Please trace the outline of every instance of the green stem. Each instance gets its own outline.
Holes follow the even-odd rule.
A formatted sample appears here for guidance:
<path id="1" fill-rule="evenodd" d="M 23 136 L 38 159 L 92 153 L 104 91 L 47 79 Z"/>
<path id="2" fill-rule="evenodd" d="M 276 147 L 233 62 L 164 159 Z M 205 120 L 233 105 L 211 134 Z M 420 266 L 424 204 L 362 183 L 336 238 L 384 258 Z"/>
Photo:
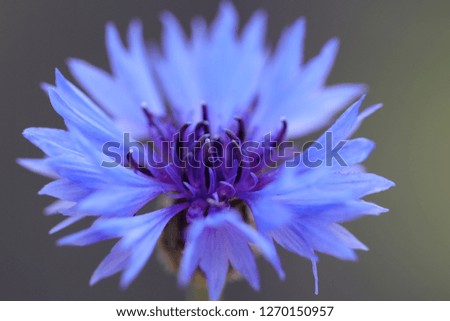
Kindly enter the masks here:
<path id="1" fill-rule="evenodd" d="M 199 284 L 196 282 L 192 282 L 194 283 L 191 283 L 186 292 L 186 299 L 192 301 L 207 301 L 209 300 L 208 291 L 206 285 L 207 284 Z"/>

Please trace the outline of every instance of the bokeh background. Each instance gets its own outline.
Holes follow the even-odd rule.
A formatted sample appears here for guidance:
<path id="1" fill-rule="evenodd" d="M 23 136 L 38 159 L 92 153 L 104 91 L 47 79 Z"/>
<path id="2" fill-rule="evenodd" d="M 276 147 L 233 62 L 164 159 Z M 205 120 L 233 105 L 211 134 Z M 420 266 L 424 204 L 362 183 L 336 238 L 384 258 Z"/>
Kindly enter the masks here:
<path id="1" fill-rule="evenodd" d="M 300 16 L 307 17 L 306 58 L 316 54 L 327 39 L 335 35 L 341 39 L 340 52 L 329 82 L 363 82 L 371 87 L 366 103 L 383 102 L 386 106 L 365 122 L 358 134 L 376 140 L 377 148 L 366 163 L 368 169 L 389 178 L 397 183 L 396 188 L 370 198 L 391 211 L 379 217 L 368 217 L 347 225 L 372 250 L 361 253 L 359 263 L 349 263 L 323 256 L 319 265 L 320 283 L 320 296 L 313 295 L 313 279 L 309 262 L 282 250 L 281 254 L 288 278 L 281 283 L 267 263 L 259 259 L 262 283 L 261 292 L 255 292 L 244 282 L 229 283 L 224 294 L 225 299 L 254 300 L 450 300 L 450 195 L 450 169 L 450 1 L 399 0 L 395 1 L 343 0 L 284 0 L 278 1 L 254 0 L 234 2 L 244 22 L 254 10 L 262 8 L 269 13 L 268 44 L 273 45 L 283 28 Z M 35 193 L 48 181 L 21 168 L 15 162 L 15 157 L 39 157 L 41 153 L 21 136 L 22 129 L 33 126 L 63 127 L 63 123 L 52 109 L 46 97 L 39 87 L 41 82 L 53 82 L 53 69 L 58 66 L 67 76 L 66 57 L 79 57 L 108 69 L 104 45 L 104 26 L 107 21 L 115 21 L 124 33 L 128 22 L 136 16 L 143 20 L 147 39 L 158 41 L 161 28 L 158 15 L 165 10 L 172 11 L 186 28 L 192 16 L 203 15 L 210 21 L 215 15 L 219 1 L 162 1 L 140 0 L 116 1 L 0 0 L 0 89 L 1 139 L 0 300 L 165 300 L 184 299 L 186 293 L 177 287 L 175 276 L 166 273 L 154 257 L 128 291 L 119 290 L 117 277 L 110 278 L 93 287 L 87 285 L 90 275 L 112 245 L 107 243 L 83 248 L 56 247 L 55 242 L 60 235 L 48 236 L 47 231 L 60 219 L 42 216 L 42 209 L 50 203 L 50 198 L 40 197 Z"/>

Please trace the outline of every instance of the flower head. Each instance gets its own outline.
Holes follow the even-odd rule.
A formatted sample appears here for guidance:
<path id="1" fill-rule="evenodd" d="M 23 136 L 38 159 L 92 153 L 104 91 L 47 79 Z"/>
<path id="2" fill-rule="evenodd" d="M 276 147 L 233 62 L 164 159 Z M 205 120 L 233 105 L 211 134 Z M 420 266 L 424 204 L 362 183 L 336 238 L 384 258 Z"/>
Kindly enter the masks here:
<path id="1" fill-rule="evenodd" d="M 327 42 L 317 56 L 305 63 L 301 55 L 306 23 L 301 18 L 284 32 L 274 52 L 270 54 L 265 45 L 266 15 L 261 12 L 255 13 L 241 33 L 237 32 L 237 15 L 230 3 L 224 3 L 210 28 L 201 19 L 193 20 L 191 38 L 187 38 L 176 20 L 168 13 L 161 15 L 164 28 L 161 50 L 149 50 L 143 40 L 141 23 L 133 20 L 128 31 L 128 47 L 124 46 L 113 24 L 107 24 L 106 42 L 112 73 L 108 73 L 78 59 L 69 60 L 70 70 L 87 95 L 56 71 L 56 85 L 44 85 L 53 107 L 64 119 L 67 129 L 28 128 L 23 135 L 47 154 L 43 159 L 19 159 L 23 166 L 54 179 L 39 192 L 60 199 L 45 210 L 50 214 L 60 213 L 67 218 L 50 231 L 56 232 L 85 217 L 97 218 L 91 227 L 60 239 L 58 244 L 82 246 L 113 238 L 120 239 L 95 271 L 91 279 L 92 284 L 121 271 L 121 285 L 126 288 L 137 276 L 158 244 L 167 253 L 178 272 L 179 284 L 188 285 L 195 273 L 205 279 L 212 299 L 218 299 L 228 276 L 237 272 L 257 290 L 260 284 L 254 254 L 259 253 L 271 263 L 281 278 L 285 276 L 274 243 L 311 261 L 316 279 L 317 251 L 346 260 L 357 259 L 354 250 L 367 248 L 339 224 L 364 215 L 377 215 L 386 209 L 360 199 L 366 195 L 388 189 L 393 183 L 379 176 L 365 172 L 359 164 L 367 159 L 375 144 L 366 138 L 349 139 L 363 120 L 380 106 L 373 106 L 360 113 L 362 98 L 345 111 L 328 131 L 307 148 L 301 150 L 290 139 L 312 133 L 327 124 L 335 114 L 363 93 L 365 86 L 352 84 L 326 86 L 325 82 L 337 52 L 338 42 L 334 39 Z M 156 198 L 165 200 L 166 205 L 155 211 L 142 213 L 141 208 Z"/>

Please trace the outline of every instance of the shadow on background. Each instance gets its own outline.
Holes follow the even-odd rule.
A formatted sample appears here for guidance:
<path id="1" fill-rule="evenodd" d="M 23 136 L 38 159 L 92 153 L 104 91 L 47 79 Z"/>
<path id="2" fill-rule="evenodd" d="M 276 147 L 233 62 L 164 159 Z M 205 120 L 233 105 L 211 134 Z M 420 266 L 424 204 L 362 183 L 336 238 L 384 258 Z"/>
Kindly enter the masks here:
<path id="1" fill-rule="evenodd" d="M 224 296 L 227 300 L 450 300 L 449 208 L 450 110 L 450 2 L 345 0 L 335 1 L 263 0 L 257 1 L 234 1 L 244 22 L 256 8 L 265 8 L 269 14 L 268 43 L 274 44 L 281 30 L 300 16 L 307 17 L 306 57 L 312 57 L 329 37 L 338 36 L 341 40 L 340 54 L 329 82 L 363 82 L 371 87 L 366 103 L 383 102 L 385 107 L 367 120 L 357 134 L 377 141 L 377 148 L 366 163 L 368 169 L 397 182 L 397 188 L 369 198 L 390 209 L 389 213 L 377 218 L 369 217 L 346 225 L 372 250 L 361 253 L 359 263 L 349 263 L 323 256 L 319 265 L 320 296 L 313 295 L 313 279 L 309 262 L 281 250 L 287 277 L 286 281 L 280 282 L 269 265 L 259 259 L 262 283 L 261 292 L 254 292 L 244 281 L 227 285 Z M 46 233 L 60 219 L 41 215 L 42 209 L 50 203 L 50 198 L 40 197 L 35 193 L 48 181 L 15 165 L 15 157 L 38 157 L 42 154 L 21 136 L 21 131 L 28 127 L 63 127 L 63 122 L 52 109 L 46 97 L 39 88 L 41 81 L 53 82 L 53 71 L 56 66 L 68 75 L 64 59 L 77 56 L 103 68 L 108 68 L 104 45 L 104 26 L 107 21 L 115 21 L 123 32 L 131 18 L 138 17 L 144 21 L 147 40 L 159 40 L 160 29 L 159 14 L 164 10 L 172 11 L 187 28 L 192 17 L 202 15 L 211 20 L 216 12 L 218 1 L 56 1 L 14 1 L 0 0 L 0 60 L 1 120 L 2 218 L 0 222 L 0 300 L 167 300 L 184 299 L 184 291 L 177 287 L 175 277 L 165 272 L 154 257 L 128 291 L 119 290 L 117 277 L 110 278 L 91 288 L 88 284 L 89 276 L 110 248 L 111 242 L 83 248 L 60 248 L 55 245 L 56 236 L 50 236 Z"/>

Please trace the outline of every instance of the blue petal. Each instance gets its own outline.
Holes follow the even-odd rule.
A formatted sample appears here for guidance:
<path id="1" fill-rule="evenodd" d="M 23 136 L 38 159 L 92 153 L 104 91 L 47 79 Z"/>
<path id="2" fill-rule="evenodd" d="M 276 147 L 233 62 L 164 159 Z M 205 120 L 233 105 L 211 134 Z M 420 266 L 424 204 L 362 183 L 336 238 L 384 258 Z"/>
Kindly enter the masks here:
<path id="1" fill-rule="evenodd" d="M 241 236 L 235 234 L 232 230 L 225 234 L 223 240 L 226 244 L 226 248 L 230 250 L 227 251 L 230 263 L 234 268 L 238 272 L 245 278 L 254 289 L 259 290 L 259 276 L 254 256 L 250 248 L 246 246 L 242 246 L 242 244 L 246 244 L 247 240 Z"/>
<path id="2" fill-rule="evenodd" d="M 366 91 L 366 86 L 358 84 L 339 84 L 326 87 L 321 90 L 310 91 L 305 88 L 300 89 L 305 91 L 300 97 L 301 90 L 296 88 L 292 91 L 297 93 L 297 98 L 294 94 L 288 103 L 291 104 L 290 108 L 285 110 L 281 115 L 290 120 L 288 132 L 288 137 L 294 137 L 301 136 L 312 133 L 328 124 L 335 114 L 344 108 L 360 95 Z M 307 108 L 301 108 L 298 106 L 307 106 Z"/>
<path id="3" fill-rule="evenodd" d="M 306 87 L 312 89 L 317 87 L 323 85 L 333 66 L 339 47 L 339 40 L 336 38 L 332 38 L 323 46 L 320 53 L 315 57 L 310 60 L 304 67 L 302 71 L 303 81 Z"/>
<path id="4" fill-rule="evenodd" d="M 118 242 L 111 250 L 110 252 L 103 260 L 96 269 L 91 277 L 90 282 L 91 286 L 103 279 L 113 275 L 119 272 L 124 269 L 129 259 L 131 253 L 126 249 L 122 248 Z"/>
<path id="5" fill-rule="evenodd" d="M 122 166 L 110 167 L 103 167 L 100 162 L 95 162 L 91 159 L 83 157 L 77 157 L 72 155 L 54 157 L 48 161 L 54 167 L 56 172 L 61 176 L 69 180 L 91 189 L 103 189 L 114 183 L 115 186 L 134 187 L 141 187 L 145 188 L 152 187 L 164 187 L 164 183 L 159 183 L 147 176 L 141 175 L 128 168 Z M 101 153 L 92 149 L 90 157 L 92 154 Z"/>
<path id="6" fill-rule="evenodd" d="M 359 138 L 348 140 L 350 136 L 354 133 L 364 118 L 382 106 L 375 105 L 368 108 L 359 115 L 359 109 L 364 98 L 362 97 L 345 111 L 327 131 L 323 134 L 309 147 L 300 155 L 297 168 L 302 174 L 302 185 L 316 180 L 331 171 L 346 171 L 352 166 L 364 161 L 368 157 L 375 146 L 373 142 L 365 138 Z M 334 148 L 338 148 L 338 155 L 342 159 L 343 163 L 337 161 L 330 153 Z M 339 148 L 338 144 L 343 144 L 343 147 Z M 292 175 L 291 173 L 286 175 Z"/>
<path id="7" fill-rule="evenodd" d="M 23 132 L 23 136 L 31 142 L 49 156 L 54 156 L 63 153 L 68 150 L 72 150 L 73 142 L 71 138 L 69 133 L 63 130 L 50 128 L 28 128 Z"/>
<path id="8" fill-rule="evenodd" d="M 252 228 L 247 224 L 243 223 L 238 216 L 228 215 L 227 218 L 228 222 L 232 227 L 236 231 L 243 233 L 249 242 L 257 246 L 263 256 L 270 262 L 277 272 L 279 278 L 283 279 L 285 278 L 285 274 L 282 268 L 276 249 L 272 243 L 256 230 Z"/>
<path id="9" fill-rule="evenodd" d="M 261 77 L 259 104 L 252 118 L 252 124 L 255 128 L 257 138 L 278 127 L 281 117 L 289 119 L 288 134 L 289 138 L 312 133 L 329 122 L 333 115 L 365 91 L 365 85 L 343 84 L 326 87 L 325 82 L 334 62 L 338 47 L 338 39 L 330 39 L 319 54 L 304 65 L 301 65 L 304 35 L 304 22 L 301 18 L 284 34 L 278 45 L 277 51 L 268 64 Z M 264 127 L 259 126 L 264 123 Z"/>
<path id="10" fill-rule="evenodd" d="M 264 50 L 265 37 L 266 33 L 267 19 L 267 14 L 262 11 L 256 11 L 252 16 L 249 21 L 245 26 L 242 32 L 241 41 L 242 46 L 244 46 L 244 52 L 250 51 L 254 54 L 259 54 L 259 52 Z"/>
<path id="11" fill-rule="evenodd" d="M 142 232 L 142 229 L 146 230 L 150 230 L 157 226 L 164 225 L 168 222 L 168 220 L 186 207 L 186 203 L 182 203 L 152 212 L 136 216 L 130 217 L 106 218 L 100 218 L 95 221 L 90 228 L 84 230 L 65 237 L 59 240 L 57 244 L 64 245 L 70 245 L 83 246 L 108 239 L 124 236 L 131 238 L 133 237 L 133 232 L 137 231 Z"/>
<path id="12" fill-rule="evenodd" d="M 129 216 L 134 214 L 146 204 L 162 193 L 162 189 L 151 186 L 147 188 L 140 187 L 134 188 L 125 186 L 121 187 L 111 186 L 108 188 L 103 190 L 100 190 L 92 193 L 79 202 L 68 211 L 71 213 L 93 213 L 96 215 L 106 215 Z"/>
<path id="13" fill-rule="evenodd" d="M 67 201 L 76 202 L 82 199 L 87 196 L 90 192 L 90 190 L 84 187 L 78 185 L 64 178 L 56 180 L 45 185 L 38 193 L 41 195 L 47 195 Z"/>
<path id="14" fill-rule="evenodd" d="M 380 103 L 367 108 L 361 113 L 359 113 L 361 105 L 364 100 L 365 96 L 361 96 L 359 100 L 357 101 L 344 112 L 325 133 L 315 141 L 323 146 L 326 146 L 327 138 L 327 133 L 331 133 L 334 142 L 338 142 L 347 140 L 358 128 L 362 121 L 367 117 L 377 110 L 383 106 Z M 363 146 L 360 137 L 360 148 L 369 149 L 371 148 L 370 144 L 367 140 Z M 319 153 L 324 153 L 326 149 L 322 149 Z M 349 147 L 344 146 L 343 150 Z M 356 150 L 357 147 L 352 147 Z"/>
<path id="15" fill-rule="evenodd" d="M 280 176 L 287 175 L 302 175 L 302 180 L 297 185 L 307 186 L 315 183 L 325 176 L 333 172 L 350 173 L 363 172 L 366 170 L 357 170 L 359 164 L 366 160 L 375 147 L 375 143 L 365 138 L 358 138 L 350 140 L 338 141 L 328 142 L 329 146 L 325 145 L 321 150 L 314 147 L 310 147 L 301 154 L 296 168 L 292 166 L 286 168 Z M 330 153 L 335 147 L 337 151 L 336 158 Z"/>
<path id="16" fill-rule="evenodd" d="M 230 2 L 222 5 L 209 33 L 205 33 L 205 23 L 201 20 L 197 20 L 193 23 L 192 40 L 188 42 L 181 28 L 172 15 L 166 13 L 162 16 L 163 26 L 163 41 L 164 57 L 160 57 L 157 66 L 157 71 L 172 107 L 177 113 L 180 122 L 201 120 L 201 105 L 204 101 L 209 106 L 209 121 L 213 132 L 217 132 L 225 127 L 231 126 L 232 118 L 249 106 L 257 92 L 259 80 L 266 57 L 264 49 L 264 39 L 266 19 L 265 15 L 259 12 L 254 15 L 244 29 L 242 37 L 238 37 L 238 19 L 236 11 Z"/>
<path id="17" fill-rule="evenodd" d="M 329 193 L 330 197 L 328 198 L 355 199 L 360 198 L 367 195 L 380 192 L 390 188 L 395 185 L 392 181 L 372 173 L 350 173 L 346 174 L 334 173 L 320 182 L 323 184 L 320 188 L 322 190 L 315 195 Z M 336 189 L 342 189 L 339 191 Z M 314 192 L 310 193 L 314 195 Z"/>
<path id="18" fill-rule="evenodd" d="M 49 232 L 49 234 L 53 234 L 58 232 L 75 223 L 81 220 L 86 217 L 84 215 L 81 215 L 77 216 L 72 216 L 67 218 L 52 228 Z"/>
<path id="19" fill-rule="evenodd" d="M 136 119 L 140 114 L 140 105 L 136 105 L 126 88 L 121 87 L 118 81 L 104 71 L 80 59 L 68 59 L 68 65 L 73 75 L 92 97 L 108 112 L 115 117 L 124 118 L 136 113 Z"/>
<path id="20" fill-rule="evenodd" d="M 110 121 L 109 117 L 96 105 L 92 101 L 91 99 L 65 78 L 57 68 L 55 71 L 55 77 L 56 87 L 48 89 L 50 91 L 54 90 L 57 94 L 70 108 L 69 112 L 81 119 L 86 119 L 90 118 L 96 122 L 104 125 L 108 125 L 112 128 L 114 127 Z"/>
<path id="21" fill-rule="evenodd" d="M 375 146 L 374 142 L 368 139 L 364 138 L 357 138 L 349 141 L 342 148 L 339 153 L 342 158 L 347 166 L 351 166 L 356 164 L 361 163 L 367 159 L 367 158 L 373 150 Z M 332 164 L 336 167 L 335 163 Z"/>
<path id="22" fill-rule="evenodd" d="M 64 237 L 58 240 L 58 245 L 84 246 L 100 242 L 108 239 L 117 238 L 129 231 L 132 232 L 135 226 L 134 222 L 130 220 L 132 218 L 109 218 L 111 219 L 100 218 L 95 221 L 89 228 Z"/>
<path id="23" fill-rule="evenodd" d="M 318 258 L 314 252 L 314 250 L 310 243 L 304 237 L 297 229 L 294 225 L 290 224 L 272 231 L 268 235 L 271 237 L 279 244 L 287 250 L 314 261 L 318 261 Z"/>
<path id="24" fill-rule="evenodd" d="M 68 209 L 74 205 L 75 205 L 75 202 L 68 201 L 62 200 L 58 200 L 56 201 L 55 201 L 44 209 L 44 214 L 47 215 L 53 215 L 61 212 Z"/>
<path id="25" fill-rule="evenodd" d="M 23 167 L 33 172 L 47 177 L 54 178 L 56 178 L 55 179 L 59 177 L 52 167 L 49 163 L 49 159 L 46 158 L 40 159 L 18 158 L 20 159 L 17 159 L 17 163 Z"/>
<path id="26" fill-rule="evenodd" d="M 303 61 L 303 51 L 306 23 L 304 18 L 300 18 L 293 23 L 288 29 L 284 30 L 277 45 L 276 51 L 273 56 L 269 65 L 270 73 L 274 83 L 279 83 L 280 81 L 284 83 L 288 80 L 292 80 L 299 71 L 299 68 Z"/>
<path id="27" fill-rule="evenodd" d="M 110 118 L 105 114 L 91 101 L 83 94 L 63 78 L 61 74 L 57 71 L 57 87 L 49 89 L 48 93 L 53 107 L 64 119 L 69 129 L 77 129 L 92 140 L 98 141 L 100 145 L 112 140 L 120 142 L 122 135 Z"/>
<path id="28" fill-rule="evenodd" d="M 352 173 L 344 174 L 336 172 L 330 173 L 309 186 L 299 186 L 296 190 L 292 185 L 290 190 L 281 191 L 277 198 L 278 200 L 289 204 L 307 205 L 328 204 L 343 202 L 360 198 L 370 194 L 381 192 L 395 185 L 394 183 L 380 176 L 369 173 Z"/>
<path id="29" fill-rule="evenodd" d="M 200 107 L 204 98 L 201 94 L 195 70 L 196 66 L 193 62 L 193 53 L 189 49 L 183 32 L 181 27 L 175 18 L 169 13 L 164 13 L 161 17 L 163 28 L 162 45 L 164 52 L 164 57 L 159 57 L 159 60 L 155 67 L 171 106 L 177 113 L 180 123 L 191 121 L 200 118 Z"/>
<path id="30" fill-rule="evenodd" d="M 278 227 L 285 225 L 289 223 L 292 217 L 292 211 L 283 204 L 283 203 L 272 200 L 270 196 L 264 193 L 256 193 L 258 192 L 250 194 L 252 195 L 245 199 L 251 210 L 257 227 L 259 231 L 267 232 Z"/>
<path id="31" fill-rule="evenodd" d="M 356 126 L 358 118 L 360 108 L 365 96 L 363 96 L 345 111 L 326 132 L 331 132 L 333 135 L 333 141 L 341 141 L 346 139 L 350 137 L 350 136 L 354 131 L 354 127 Z M 325 146 L 326 142 L 326 133 L 325 133 L 320 137 L 316 141 L 324 146 Z"/>
<path id="32" fill-rule="evenodd" d="M 123 270 L 120 283 L 122 287 L 126 287 L 135 279 L 146 263 L 151 255 L 163 229 L 170 219 L 181 211 L 186 208 L 187 204 L 183 203 L 149 213 L 133 217 L 121 218 L 98 219 L 90 228 L 65 237 L 58 241 L 58 245 L 71 245 L 82 246 L 113 238 L 121 238 L 118 243 L 114 246 L 110 253 L 100 264 L 92 276 L 90 283 L 93 284 L 104 278 Z"/>
<path id="33" fill-rule="evenodd" d="M 97 68 L 79 59 L 69 59 L 68 65 L 73 75 L 94 100 L 98 102 L 101 107 L 112 116 L 117 125 L 125 132 L 130 132 L 137 136 L 144 134 L 147 127 L 146 119 L 142 111 L 142 104 L 143 100 L 134 99 L 130 94 L 129 90 L 118 81 L 104 71 Z"/>
<path id="34" fill-rule="evenodd" d="M 342 203 L 322 204 L 318 205 L 310 204 L 295 204 L 295 201 L 291 202 L 287 201 L 289 205 L 296 214 L 296 216 L 314 218 L 325 223 L 340 222 L 344 222 L 353 220 L 365 215 L 378 215 L 387 212 L 388 210 L 375 204 L 361 200 L 352 200 Z"/>
<path id="35" fill-rule="evenodd" d="M 208 233 L 207 237 L 202 237 L 196 246 L 205 252 L 201 257 L 199 264 L 200 268 L 205 273 L 209 294 L 211 300 L 218 300 L 223 289 L 228 271 L 228 259 L 222 236 L 218 231 L 212 229 L 204 232 Z"/>
<path id="36" fill-rule="evenodd" d="M 232 3 L 228 2 L 222 2 L 219 9 L 218 15 L 215 19 L 211 28 L 211 38 L 219 39 L 223 39 L 231 37 L 237 32 L 238 24 L 238 15 Z"/>
<path id="37" fill-rule="evenodd" d="M 133 96 L 135 103 L 139 107 L 144 101 L 149 107 L 151 112 L 157 114 L 164 114 L 164 108 L 161 99 L 156 90 L 154 80 L 152 76 L 143 39 L 141 23 L 136 20 L 130 25 L 128 37 L 129 38 L 130 50 L 129 52 L 125 49 L 120 39 L 120 36 L 116 28 L 113 24 L 109 23 L 106 29 L 106 44 L 112 69 L 116 78 Z"/>
<path id="38" fill-rule="evenodd" d="M 307 219 L 302 221 L 298 221 L 296 226 L 298 234 L 305 238 L 314 250 L 330 255 L 331 255 L 343 260 L 356 260 L 357 256 L 352 247 L 348 247 L 348 242 L 345 241 L 341 235 L 338 236 L 333 228 L 322 223 Z"/>
<path id="39" fill-rule="evenodd" d="M 348 247 L 352 249 L 362 250 L 367 251 L 368 249 L 366 245 L 365 245 L 361 242 L 352 234 L 346 229 L 340 225 L 335 223 L 336 224 L 330 224 L 328 227 L 331 232 L 337 237 Z"/>
<path id="40" fill-rule="evenodd" d="M 238 26 L 238 16 L 231 3 L 223 3 L 220 8 L 218 15 L 212 26 L 209 38 L 204 49 L 197 58 L 201 64 L 199 64 L 199 79 L 203 96 L 206 102 L 212 109 L 211 126 L 216 130 L 222 127 L 229 127 L 233 117 L 244 109 L 248 107 L 255 95 L 266 56 L 260 45 L 252 46 L 252 42 L 258 44 L 258 34 L 264 33 L 264 16 L 254 18 L 250 23 L 259 25 L 261 29 L 251 33 L 247 30 L 255 29 L 250 25 L 249 29 L 244 30 L 244 38 L 240 42 L 237 36 Z M 249 43 L 245 43 L 250 36 L 254 39 Z"/>
<path id="41" fill-rule="evenodd" d="M 162 225 L 155 226 L 150 230 L 146 231 L 142 238 L 138 240 L 132 245 L 134 248 L 126 247 L 124 248 L 130 252 L 130 256 L 128 260 L 128 263 L 123 272 L 121 276 L 120 283 L 121 288 L 127 288 L 131 283 L 138 275 L 145 265 L 151 256 L 162 231 L 165 226 L 172 216 L 170 216 L 167 220 L 160 224 Z M 122 240 L 118 242 L 121 244 Z M 122 241 L 126 241 L 125 239 Z"/>
<path id="42" fill-rule="evenodd" d="M 197 220 L 195 224 L 191 224 L 187 232 L 186 240 L 186 244 L 184 250 L 182 259 L 180 265 L 178 276 L 178 280 L 179 284 L 185 286 L 189 284 L 189 282 L 197 267 L 201 258 L 201 255 L 205 253 L 204 251 L 200 250 L 202 244 L 206 242 L 205 237 L 206 239 L 206 233 L 202 233 L 205 228 L 204 220 Z"/>
<path id="43" fill-rule="evenodd" d="M 131 59 L 129 59 L 135 63 L 131 66 L 127 66 L 126 70 L 127 74 L 132 71 L 136 72 L 128 77 L 123 76 L 124 80 L 130 87 L 131 92 L 135 91 L 137 96 L 141 103 L 144 102 L 148 105 L 150 111 L 155 114 L 160 115 L 165 115 L 165 108 L 162 99 L 156 86 L 153 74 L 151 73 L 151 69 L 149 57 L 145 42 L 143 38 L 143 28 L 140 20 L 134 19 L 130 24 L 128 31 L 129 52 L 130 52 Z"/>
<path id="44" fill-rule="evenodd" d="M 187 285 L 198 265 L 205 274 L 211 299 L 216 300 L 219 298 L 226 279 L 229 260 L 233 267 L 245 277 L 254 288 L 258 288 L 259 282 L 253 255 L 248 246 L 248 243 L 255 244 L 264 256 L 277 270 L 282 279 L 284 276 L 275 248 L 271 242 L 263 237 L 241 220 L 236 212 L 232 210 L 228 210 L 217 213 L 213 213 L 203 219 L 198 219 L 193 222 L 187 231 L 186 245 L 179 272 L 179 283 L 183 285 Z"/>

